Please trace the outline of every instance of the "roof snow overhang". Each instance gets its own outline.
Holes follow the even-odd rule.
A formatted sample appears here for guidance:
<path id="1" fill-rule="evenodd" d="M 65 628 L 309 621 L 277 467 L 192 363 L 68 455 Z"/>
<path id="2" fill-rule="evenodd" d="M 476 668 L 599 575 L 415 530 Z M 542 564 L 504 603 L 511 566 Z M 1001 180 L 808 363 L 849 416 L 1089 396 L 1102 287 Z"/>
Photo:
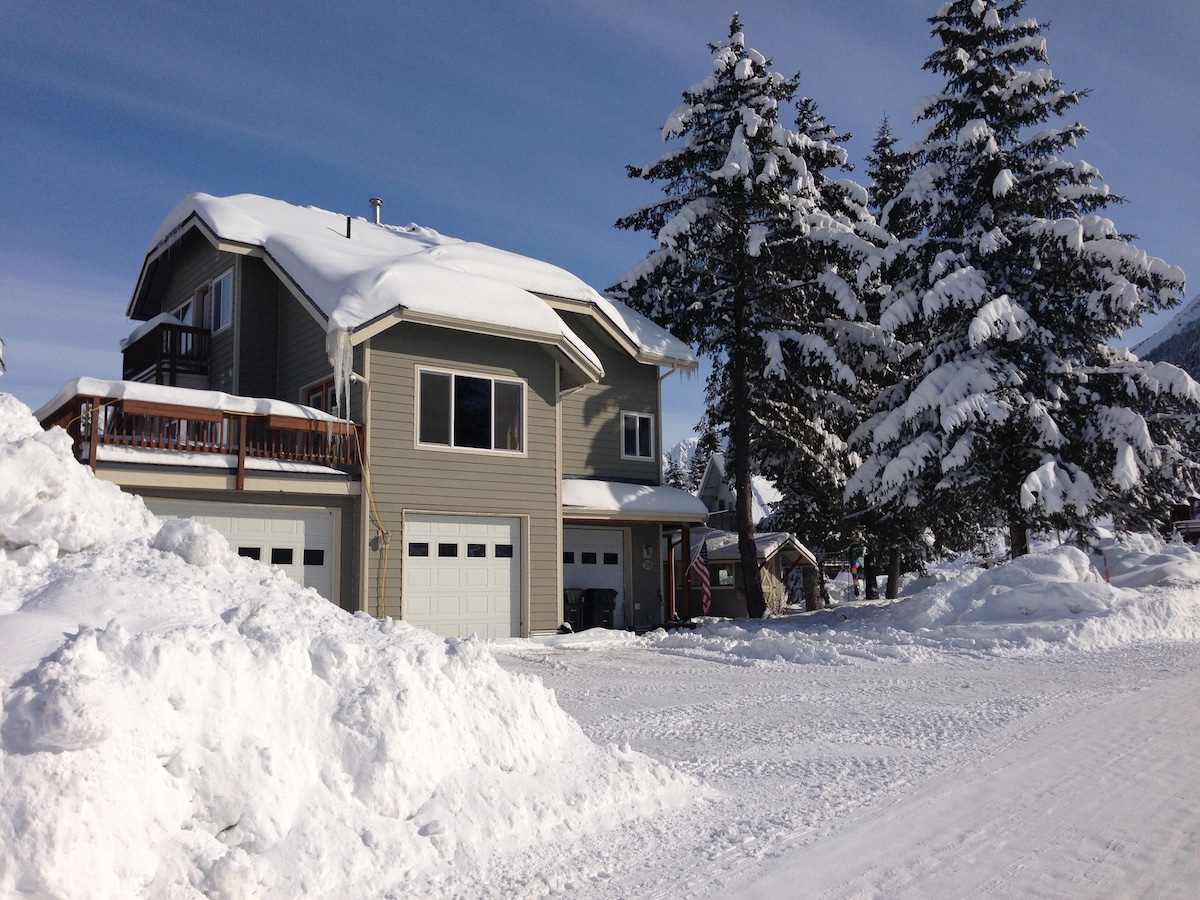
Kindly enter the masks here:
<path id="1" fill-rule="evenodd" d="M 563 519 L 567 520 L 700 525 L 707 521 L 708 512 L 694 495 L 674 487 L 580 478 L 564 478 L 562 484 Z"/>

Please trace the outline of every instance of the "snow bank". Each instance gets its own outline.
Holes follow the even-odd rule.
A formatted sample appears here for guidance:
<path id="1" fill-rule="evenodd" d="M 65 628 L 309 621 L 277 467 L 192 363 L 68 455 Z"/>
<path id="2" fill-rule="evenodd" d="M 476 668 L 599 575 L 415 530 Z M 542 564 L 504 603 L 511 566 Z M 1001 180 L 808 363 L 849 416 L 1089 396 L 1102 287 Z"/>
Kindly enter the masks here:
<path id="1" fill-rule="evenodd" d="M 1050 652 L 1056 649 L 1091 651 L 1144 642 L 1200 639 L 1200 607 L 1194 586 L 1200 581 L 1200 553 L 1183 544 L 1164 545 L 1152 536 L 1137 536 L 1121 541 L 1109 540 L 1095 560 L 1074 547 L 1062 546 L 1029 555 L 988 570 L 971 566 L 898 602 L 851 603 L 814 614 L 766 621 L 705 620 L 695 631 L 657 632 L 646 639 L 661 650 L 717 656 L 743 665 L 772 660 L 820 664 L 848 664 L 863 661 L 914 661 L 949 652 L 1003 656 Z M 1110 583 L 1102 574 L 1107 562 Z"/>
<path id="2" fill-rule="evenodd" d="M 505 673 L 476 640 L 443 639 L 403 623 L 347 614 L 268 566 L 235 556 L 214 530 L 191 522 L 158 522 L 136 498 L 118 492 L 72 460 L 64 433 L 42 433 L 25 407 L 0 394 L 0 686 L 0 896 L 201 897 L 462 894 L 501 855 L 559 833 L 586 834 L 697 796 L 694 782 L 627 748 L 596 747 L 537 680 Z"/>

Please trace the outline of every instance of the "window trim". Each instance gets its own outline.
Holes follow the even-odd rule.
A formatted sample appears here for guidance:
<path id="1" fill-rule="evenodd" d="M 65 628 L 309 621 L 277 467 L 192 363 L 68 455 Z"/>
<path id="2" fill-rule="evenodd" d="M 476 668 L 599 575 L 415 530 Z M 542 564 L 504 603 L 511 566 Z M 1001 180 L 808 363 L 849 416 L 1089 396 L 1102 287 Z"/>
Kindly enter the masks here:
<path id="1" fill-rule="evenodd" d="M 620 416 L 620 433 L 619 437 L 621 454 L 622 459 L 646 462 L 654 460 L 655 456 L 654 452 L 656 436 L 655 431 L 655 416 L 651 413 L 622 410 Z M 646 455 L 632 455 L 627 453 L 625 437 L 626 431 L 626 420 L 634 417 L 639 423 L 638 431 L 640 441 L 640 422 L 644 420 L 648 422 L 649 428 L 648 451 Z"/>
<path id="2" fill-rule="evenodd" d="M 415 368 L 414 387 L 414 446 L 420 449 L 457 453 L 498 454 L 513 457 L 525 457 L 528 453 L 528 401 L 529 393 L 527 381 L 519 377 L 481 372 L 464 371 L 417 364 Z M 490 381 L 491 410 L 489 430 L 493 447 L 481 447 L 459 446 L 452 443 L 454 438 L 454 380 L 459 377 Z M 422 405 L 421 377 L 425 373 L 450 377 L 450 403 L 448 427 L 451 443 L 446 444 L 421 441 Z M 496 402 L 495 387 L 497 383 L 519 386 L 521 403 L 520 450 L 511 450 L 495 446 L 495 424 Z"/>
<path id="3" fill-rule="evenodd" d="M 340 413 L 334 413 L 333 408 L 336 404 L 336 391 L 334 379 L 330 376 L 313 382 L 300 389 L 299 405 L 308 406 L 333 415 L 340 415 Z M 311 395 L 317 390 L 322 391 L 323 405 L 315 408 L 310 402 Z"/>

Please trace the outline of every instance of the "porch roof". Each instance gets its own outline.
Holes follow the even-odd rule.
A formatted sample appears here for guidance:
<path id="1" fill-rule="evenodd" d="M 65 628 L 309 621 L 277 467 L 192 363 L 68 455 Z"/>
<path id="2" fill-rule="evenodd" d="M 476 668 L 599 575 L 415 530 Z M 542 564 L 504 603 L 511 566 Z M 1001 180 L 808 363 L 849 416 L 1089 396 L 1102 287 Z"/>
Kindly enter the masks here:
<path id="1" fill-rule="evenodd" d="M 682 524 L 703 524 L 709 515 L 703 504 L 692 494 L 670 486 L 637 484 L 625 482 L 564 477 L 562 486 L 563 516 L 567 519 L 580 519 Z"/>

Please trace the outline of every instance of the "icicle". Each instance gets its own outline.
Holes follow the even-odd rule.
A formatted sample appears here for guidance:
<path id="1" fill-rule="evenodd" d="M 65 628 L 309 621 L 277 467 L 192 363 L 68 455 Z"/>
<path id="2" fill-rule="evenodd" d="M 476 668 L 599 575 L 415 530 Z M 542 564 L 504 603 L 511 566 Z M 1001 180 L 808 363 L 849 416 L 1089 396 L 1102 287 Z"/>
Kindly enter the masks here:
<path id="1" fill-rule="evenodd" d="M 326 343 L 326 352 L 334 371 L 335 397 L 339 410 L 346 421 L 350 420 L 349 390 L 353 363 L 353 349 L 350 330 L 342 328 L 332 328 L 327 332 Z"/>

